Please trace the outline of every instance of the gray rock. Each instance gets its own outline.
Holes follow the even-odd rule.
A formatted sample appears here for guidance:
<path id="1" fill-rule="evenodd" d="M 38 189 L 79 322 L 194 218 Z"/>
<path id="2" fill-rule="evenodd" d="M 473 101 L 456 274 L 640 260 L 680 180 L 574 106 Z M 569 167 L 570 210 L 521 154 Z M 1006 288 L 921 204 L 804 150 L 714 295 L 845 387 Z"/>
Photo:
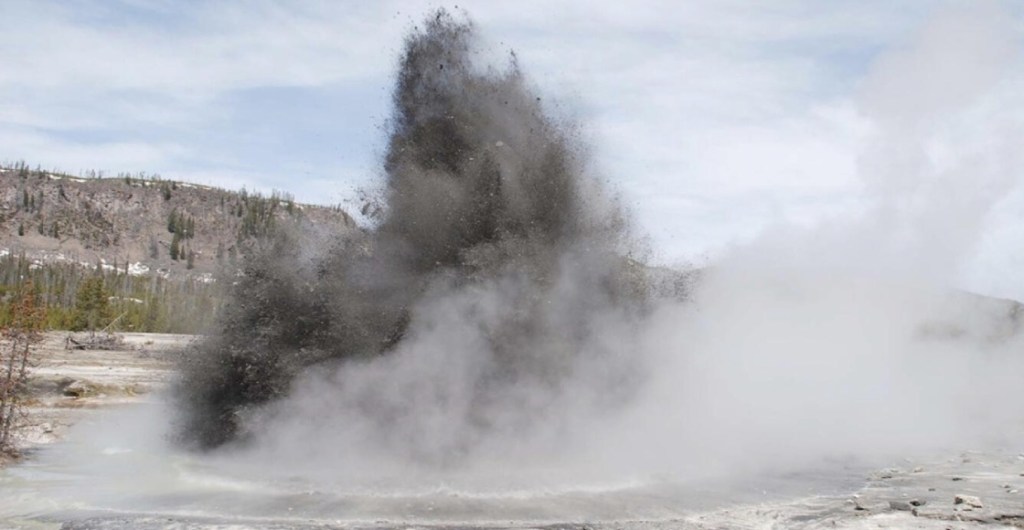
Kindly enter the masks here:
<path id="1" fill-rule="evenodd" d="M 904 501 L 889 501 L 889 505 L 890 509 L 900 511 L 912 511 L 913 507 L 910 502 Z"/>
<path id="2" fill-rule="evenodd" d="M 877 473 L 874 478 L 877 480 L 885 480 L 892 479 L 896 473 L 896 470 L 892 469 L 886 469 Z"/>
<path id="3" fill-rule="evenodd" d="M 79 398 L 92 396 L 98 393 L 97 387 L 93 384 L 87 381 L 75 380 L 64 387 L 63 392 L 64 396 Z"/>
<path id="4" fill-rule="evenodd" d="M 979 509 L 984 507 L 982 502 L 979 498 L 975 496 L 965 495 L 959 494 L 954 497 L 954 505 L 963 505 L 972 508 L 979 508 Z"/>

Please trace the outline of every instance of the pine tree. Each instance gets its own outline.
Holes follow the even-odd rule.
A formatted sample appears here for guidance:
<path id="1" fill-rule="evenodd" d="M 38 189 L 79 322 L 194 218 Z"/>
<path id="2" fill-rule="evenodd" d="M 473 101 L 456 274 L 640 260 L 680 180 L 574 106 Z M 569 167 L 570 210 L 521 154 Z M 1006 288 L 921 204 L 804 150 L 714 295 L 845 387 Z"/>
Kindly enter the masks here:
<path id="1" fill-rule="evenodd" d="M 75 301 L 72 326 L 72 330 L 95 330 L 103 326 L 110 317 L 108 294 L 105 288 L 103 277 L 97 274 L 84 280 L 79 286 Z"/>
<path id="2" fill-rule="evenodd" d="M 168 218 L 167 229 L 169 233 L 176 234 L 178 230 L 177 217 L 177 211 L 173 209 Z"/>
<path id="3" fill-rule="evenodd" d="M 160 303 L 156 298 L 151 298 L 146 303 L 142 324 L 144 330 L 151 332 L 164 331 L 161 320 Z"/>
<path id="4" fill-rule="evenodd" d="M 179 259 L 180 251 L 180 236 L 176 231 L 173 236 L 169 251 L 171 259 L 175 261 Z"/>
<path id="5" fill-rule="evenodd" d="M 187 253 L 187 264 L 186 268 L 189 270 L 194 269 L 194 262 L 195 254 L 190 248 Z"/>
<path id="6" fill-rule="evenodd" d="M 24 223 L 22 222 L 23 223 L 19 223 L 18 230 L 18 236 L 24 236 L 25 231 L 24 228 Z"/>

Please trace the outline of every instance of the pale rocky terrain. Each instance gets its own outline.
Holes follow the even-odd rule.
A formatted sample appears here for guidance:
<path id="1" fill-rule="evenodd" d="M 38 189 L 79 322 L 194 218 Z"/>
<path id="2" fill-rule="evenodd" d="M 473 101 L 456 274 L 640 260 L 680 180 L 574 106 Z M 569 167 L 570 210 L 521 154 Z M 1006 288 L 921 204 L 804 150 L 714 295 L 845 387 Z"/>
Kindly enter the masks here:
<path id="1" fill-rule="evenodd" d="M 1024 528 L 1024 454 L 993 452 L 966 452 L 955 457 L 906 460 L 905 466 L 881 470 L 867 477 L 864 488 L 846 497 L 816 497 L 772 504 L 741 506 L 692 516 L 676 525 L 650 525 L 656 527 L 707 529 L 742 528 L 816 529 L 835 528 L 860 529 L 927 529 Z"/>
<path id="2" fill-rule="evenodd" d="M 114 350 L 71 349 L 66 346 L 69 337 L 84 341 L 90 338 L 88 333 L 48 332 L 41 343 L 36 347 L 31 382 L 32 394 L 25 408 L 27 425 L 21 430 L 21 445 L 29 459 L 34 448 L 60 440 L 69 427 L 86 411 L 118 404 L 132 403 L 145 399 L 146 395 L 166 384 L 172 369 L 171 355 L 194 338 L 188 335 L 130 333 L 114 335 L 121 344 Z"/>

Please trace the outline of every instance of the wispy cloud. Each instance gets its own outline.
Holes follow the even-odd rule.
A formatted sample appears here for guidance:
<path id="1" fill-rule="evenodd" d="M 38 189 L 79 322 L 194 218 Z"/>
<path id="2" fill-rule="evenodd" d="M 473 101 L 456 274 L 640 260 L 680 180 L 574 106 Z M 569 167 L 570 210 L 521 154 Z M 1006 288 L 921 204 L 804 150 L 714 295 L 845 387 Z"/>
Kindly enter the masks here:
<path id="1" fill-rule="evenodd" d="M 472 0 L 459 3 L 479 25 L 488 44 L 483 59 L 503 60 L 512 47 L 554 111 L 584 122 L 583 135 L 593 144 L 594 166 L 636 208 L 641 230 L 651 233 L 655 256 L 668 262 L 704 255 L 773 223 L 829 217 L 855 209 L 865 184 L 863 158 L 874 122 L 932 104 L 932 86 L 960 87 L 994 74 L 961 50 L 978 48 L 951 43 L 937 56 L 924 58 L 885 52 L 903 46 L 948 2 L 930 1 L 895 6 L 880 0 L 821 3 L 807 0 L 665 2 L 654 0 L 639 3 L 529 0 L 503 4 Z M 404 33 L 431 8 L 419 2 L 247 1 L 233 3 L 151 0 L 66 2 L 10 0 L 0 5 L 0 16 L 11 22 L 0 35 L 0 157 L 64 168 L 145 171 L 228 186 L 290 190 L 301 200 L 337 203 L 352 186 L 370 184 L 377 174 L 392 73 Z M 863 81 L 879 68 L 907 72 L 910 85 L 877 87 Z M 886 90 L 911 91 L 922 95 L 893 109 L 879 93 Z M 1014 34 L 1021 32 L 1022 8 L 999 4 Z M 931 38 L 942 40 L 948 30 L 938 27 Z"/>

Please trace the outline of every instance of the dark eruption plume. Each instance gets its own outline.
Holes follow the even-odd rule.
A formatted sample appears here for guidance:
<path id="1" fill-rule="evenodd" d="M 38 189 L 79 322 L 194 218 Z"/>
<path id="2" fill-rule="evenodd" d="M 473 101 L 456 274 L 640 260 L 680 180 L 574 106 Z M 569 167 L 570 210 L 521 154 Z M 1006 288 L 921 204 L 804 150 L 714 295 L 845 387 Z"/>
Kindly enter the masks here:
<path id="1" fill-rule="evenodd" d="M 407 38 L 395 89 L 384 168 L 386 209 L 376 229 L 360 234 L 337 234 L 323 238 L 284 232 L 248 259 L 218 328 L 188 355 L 175 391 L 181 415 L 179 433 L 184 442 L 203 448 L 219 446 L 256 430 L 256 417 L 296 390 L 296 384 L 311 373 L 338 373 L 323 422 L 360 420 L 380 445 L 401 445 L 404 437 L 419 436 L 415 457 L 436 460 L 464 453 L 489 434 L 519 432 L 556 413 L 563 382 L 584 364 L 602 365 L 593 398 L 605 402 L 628 390 L 636 375 L 606 341 L 596 339 L 604 327 L 629 326 L 647 298 L 641 269 L 628 259 L 630 240 L 623 212 L 585 174 L 585 160 L 571 128 L 546 116 L 515 61 L 501 70 L 476 64 L 474 28 L 441 11 Z M 448 356 L 442 376 L 420 372 L 393 358 L 427 350 Z M 430 432 L 434 443 L 422 443 L 423 432 Z M 434 343 L 440 335 L 447 341 L 441 348 Z"/>

